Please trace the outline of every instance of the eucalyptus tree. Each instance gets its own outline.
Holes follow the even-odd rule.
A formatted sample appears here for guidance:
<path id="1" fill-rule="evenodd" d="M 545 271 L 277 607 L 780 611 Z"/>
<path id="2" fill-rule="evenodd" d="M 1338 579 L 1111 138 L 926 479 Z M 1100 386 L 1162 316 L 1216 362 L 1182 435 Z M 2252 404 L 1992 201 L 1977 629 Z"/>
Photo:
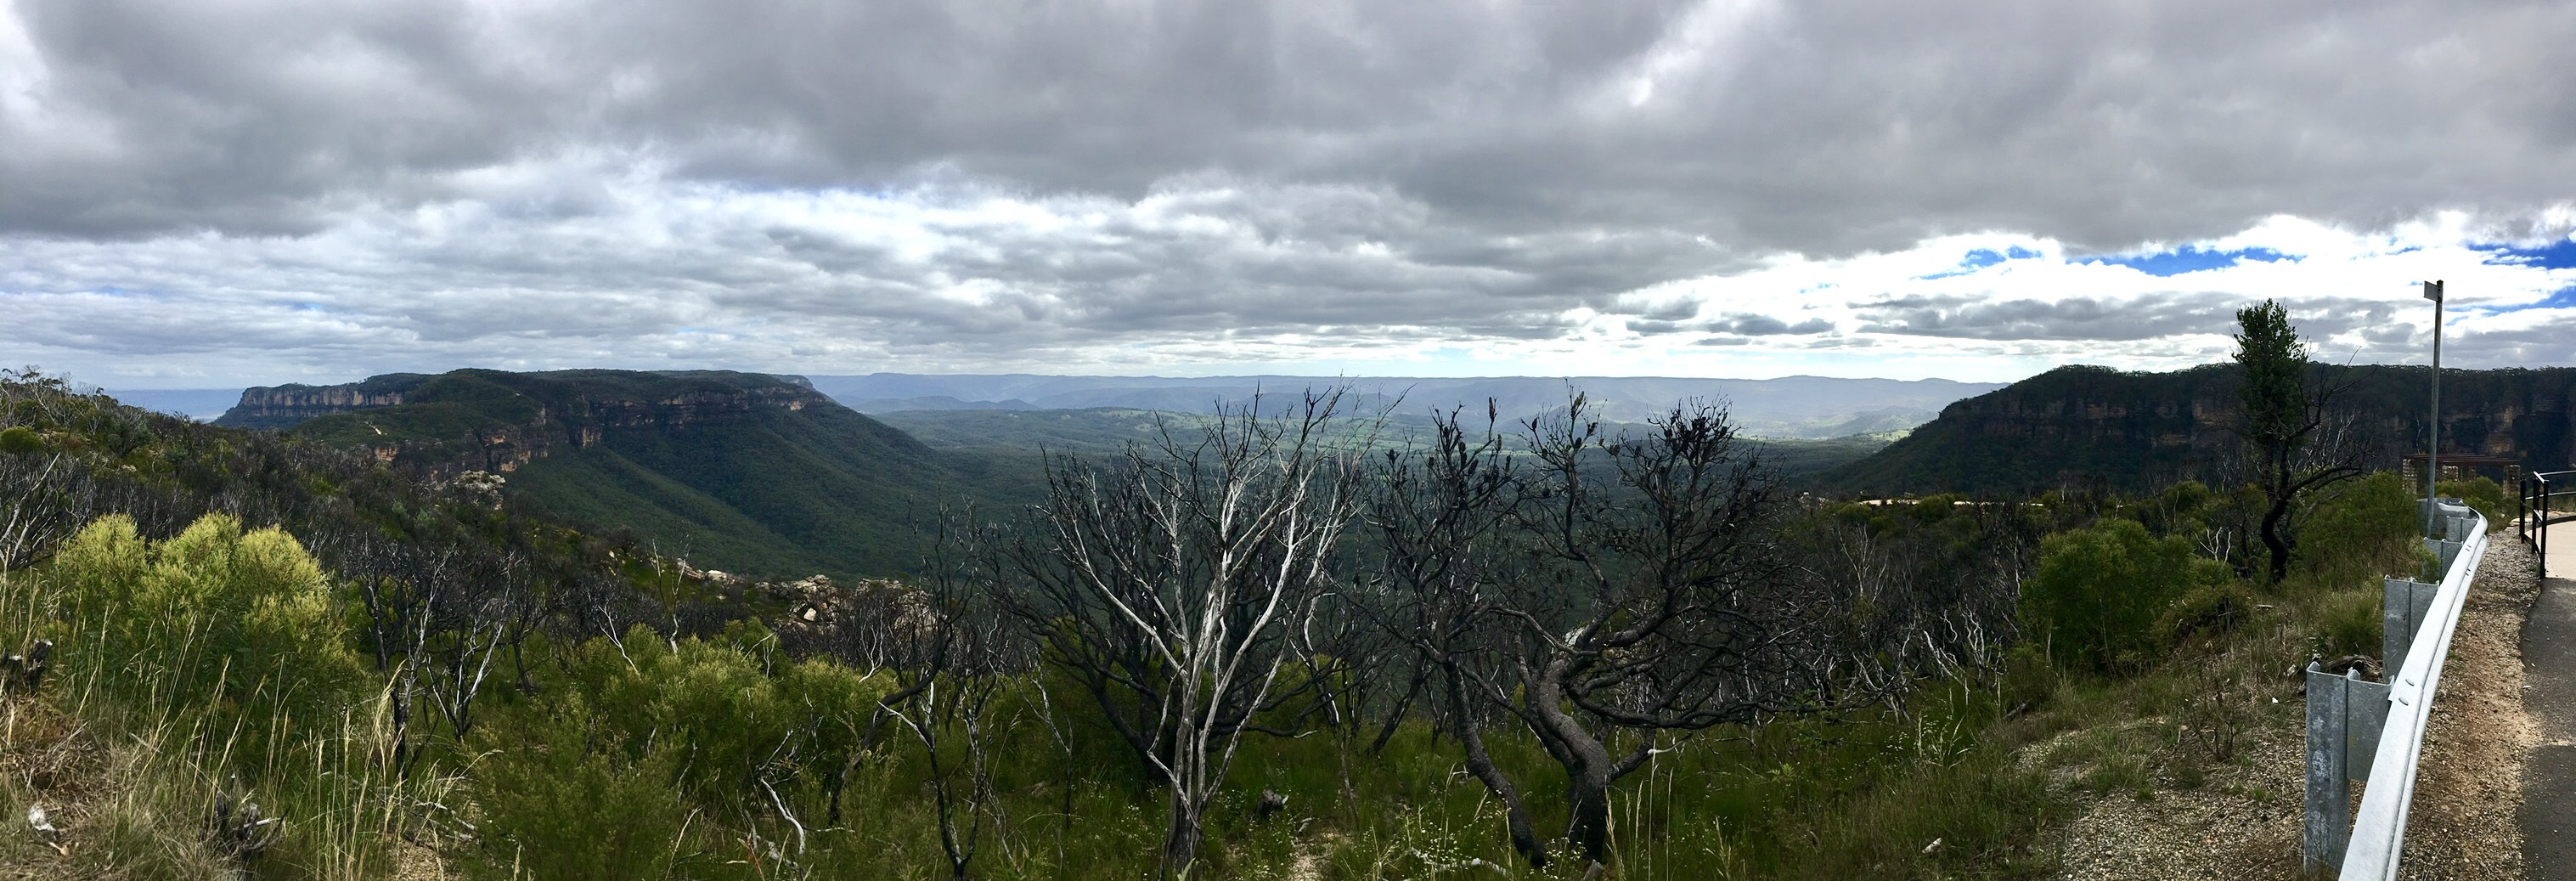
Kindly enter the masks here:
<path id="1" fill-rule="evenodd" d="M 1168 791 L 1169 821 L 1163 857 L 1166 876 L 1189 875 L 1200 847 L 1202 820 L 1245 733 L 1262 728 L 1258 717 L 1312 688 L 1312 677 L 1282 677 L 1299 655 L 1297 635 L 1331 580 L 1327 565 L 1356 510 L 1361 465 L 1374 421 L 1351 418 L 1341 389 L 1303 394 L 1298 404 L 1265 415 L 1262 399 L 1219 413 L 1194 431 L 1166 423 L 1153 442 L 1136 444 L 1098 464 L 1063 456 L 1050 461 L 1046 496 L 1033 523 L 1008 550 L 993 591 L 1057 665 L 1085 687 L 1137 758 Z"/>

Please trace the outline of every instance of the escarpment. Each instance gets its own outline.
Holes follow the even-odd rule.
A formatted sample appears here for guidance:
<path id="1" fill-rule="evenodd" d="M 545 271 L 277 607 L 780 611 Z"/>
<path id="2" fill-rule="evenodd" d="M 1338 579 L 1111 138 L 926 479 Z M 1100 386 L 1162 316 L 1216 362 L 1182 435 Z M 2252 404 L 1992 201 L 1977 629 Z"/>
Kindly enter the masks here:
<path id="1" fill-rule="evenodd" d="M 997 486 L 996 503 L 1020 504 L 1035 481 L 1036 462 L 942 455 L 912 437 L 831 400 L 799 377 L 715 371 L 659 372 L 592 370 L 537 373 L 461 370 L 438 375 L 394 374 L 340 386 L 287 386 L 250 390 L 223 423 L 274 426 L 306 440 L 366 451 L 390 470 L 417 481 L 448 482 L 475 471 L 507 476 L 496 484 L 499 503 L 574 525 L 632 534 L 672 554 L 763 577 L 797 571 L 851 577 L 902 573 L 921 560 L 924 511 L 972 486 Z"/>
<path id="2" fill-rule="evenodd" d="M 746 423 L 762 412 L 839 406 L 800 378 L 717 371 L 646 372 L 592 370 L 521 374 L 486 370 L 462 370 L 440 375 L 390 374 L 336 386 L 289 385 L 246 389 L 239 404 L 216 422 L 222 426 L 284 428 L 300 435 L 371 449 L 378 459 L 416 476 L 441 480 L 468 471 L 509 472 L 562 450 L 576 450 L 602 444 L 613 431 L 656 431 L 706 424 Z"/>
<path id="3" fill-rule="evenodd" d="M 1946 407 L 1939 417 L 1878 453 L 1834 472 L 1826 479 L 1839 490 L 1871 494 L 1942 492 L 2015 493 L 2075 484 L 2134 490 L 2181 478 L 2224 481 L 2238 446 L 2237 373 L 2223 363 L 2167 373 L 2136 373 L 2086 366 L 2061 368 Z M 2576 368 L 2444 370 L 2441 421 L 2442 450 L 2517 459 L 2529 470 L 2565 469 L 2576 456 Z M 2422 451 L 2427 435 L 2430 378 L 2428 367 L 2319 365 L 2310 376 L 2310 389 L 2331 389 L 2327 412 L 2332 443 L 2346 445 L 2373 467 L 2396 467 L 2399 455 Z"/>

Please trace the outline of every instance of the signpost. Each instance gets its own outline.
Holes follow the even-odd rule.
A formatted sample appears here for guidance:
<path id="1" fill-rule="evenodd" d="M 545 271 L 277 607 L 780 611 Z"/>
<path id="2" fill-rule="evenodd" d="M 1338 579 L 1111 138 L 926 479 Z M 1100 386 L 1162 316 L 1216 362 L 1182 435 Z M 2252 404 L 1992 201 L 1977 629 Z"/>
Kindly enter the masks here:
<path id="1" fill-rule="evenodd" d="M 2444 282 L 2440 280 L 2422 282 L 2423 297 L 2434 303 L 2432 382 L 2431 386 L 2430 443 L 2428 447 L 2427 478 L 2424 508 L 2425 523 L 2424 534 L 2429 537 L 2434 535 L 2436 513 L 2434 499 L 2438 497 L 2439 466 L 2440 412 L 2439 407 L 2441 332 L 2444 292 Z"/>

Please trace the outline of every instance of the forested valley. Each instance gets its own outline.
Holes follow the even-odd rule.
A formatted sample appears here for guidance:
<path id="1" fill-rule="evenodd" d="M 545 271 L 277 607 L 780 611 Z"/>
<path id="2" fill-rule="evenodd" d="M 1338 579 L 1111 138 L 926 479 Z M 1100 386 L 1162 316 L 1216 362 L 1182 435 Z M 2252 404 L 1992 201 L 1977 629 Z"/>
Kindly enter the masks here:
<path id="1" fill-rule="evenodd" d="M 2375 652 L 2379 575 L 2418 568 L 2415 501 L 2395 474 L 2357 469 L 2282 508 L 2256 487 L 2179 482 L 2142 494 L 2079 486 L 2012 498 L 1827 499 L 1786 488 L 1718 408 L 1685 404 L 1643 428 L 1604 427 L 1575 395 L 1561 413 L 1516 424 L 1457 410 L 1402 438 L 1328 389 L 1167 429 L 1125 449 L 1048 458 L 1037 503 L 999 511 L 958 499 L 922 523 L 921 560 L 898 577 L 781 583 L 703 572 L 628 534 L 577 530 L 534 516 L 478 476 L 405 478 L 363 450 L 149 414 L 28 369 L 0 380 L 0 651 L 9 653 L 0 797 L 36 831 L 0 836 L 0 867 L 54 877 L 503 878 L 1716 878 L 2051 877 L 2063 821 L 2077 801 L 2230 785 L 2306 661 Z M 2492 483 L 2451 490 L 2500 508 Z M 2295 538 L 2295 553 L 2270 553 L 2275 525 Z"/>

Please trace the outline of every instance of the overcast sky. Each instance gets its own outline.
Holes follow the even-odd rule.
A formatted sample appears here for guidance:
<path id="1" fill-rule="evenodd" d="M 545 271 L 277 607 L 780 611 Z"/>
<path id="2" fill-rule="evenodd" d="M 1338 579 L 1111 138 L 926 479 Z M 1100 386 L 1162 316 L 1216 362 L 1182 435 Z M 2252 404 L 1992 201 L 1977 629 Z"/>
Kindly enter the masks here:
<path id="1" fill-rule="evenodd" d="M 0 356 L 112 387 L 240 386 L 464 367 L 716 367 L 817 374 L 883 371 L 1165 374 L 1868 376 L 2011 380 L 2071 362 L 2156 370 L 2223 358 L 2237 306 L 2280 297 L 2323 360 L 2421 363 L 2431 321 L 2415 280 L 2449 280 L 2448 364 L 2569 365 L 2576 355 L 2576 4 L 2463 2 L 1712 2 L 835 0 L 807 3 L 652 0 L 0 0 Z"/>

